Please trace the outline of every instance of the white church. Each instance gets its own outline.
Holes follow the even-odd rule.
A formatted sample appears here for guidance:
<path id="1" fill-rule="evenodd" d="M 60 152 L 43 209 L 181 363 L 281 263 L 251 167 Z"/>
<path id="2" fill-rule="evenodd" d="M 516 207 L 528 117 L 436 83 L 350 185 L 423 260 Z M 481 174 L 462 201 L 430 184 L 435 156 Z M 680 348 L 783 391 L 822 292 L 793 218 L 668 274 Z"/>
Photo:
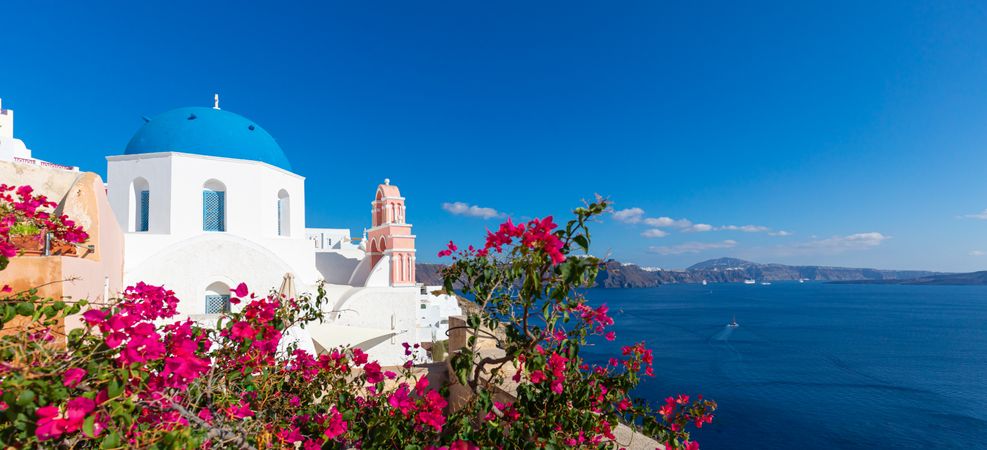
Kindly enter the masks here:
<path id="1" fill-rule="evenodd" d="M 449 315 L 462 314 L 454 297 L 429 293 L 439 288 L 420 285 L 415 280 L 415 235 L 406 219 L 405 198 L 387 179 L 372 192 L 351 194 L 368 196 L 371 220 L 361 239 L 351 239 L 349 230 L 306 228 L 305 178 L 293 172 L 288 158 L 273 137 L 253 120 L 219 108 L 218 95 L 213 107 L 181 107 L 146 119 L 120 154 L 107 156 L 106 195 L 123 235 L 123 276 L 126 286 L 140 281 L 167 286 L 180 300 L 179 313 L 206 324 L 238 306 L 230 304 L 230 290 L 242 281 L 259 293 L 278 288 L 289 277 L 298 293 L 313 293 L 321 281 L 331 302 L 325 324 L 308 324 L 304 330 L 291 330 L 301 347 L 314 352 L 341 345 L 360 347 L 383 364 L 400 364 L 405 356 L 403 344 L 445 340 Z M 0 159 L 31 165 L 29 150 L 9 147 Z M 0 140 L 13 139 L 12 111 L 8 110 L 10 119 Z M 419 354 L 416 358 L 427 361 L 427 355 Z M 77 169 L 54 165 L 65 170 Z"/>

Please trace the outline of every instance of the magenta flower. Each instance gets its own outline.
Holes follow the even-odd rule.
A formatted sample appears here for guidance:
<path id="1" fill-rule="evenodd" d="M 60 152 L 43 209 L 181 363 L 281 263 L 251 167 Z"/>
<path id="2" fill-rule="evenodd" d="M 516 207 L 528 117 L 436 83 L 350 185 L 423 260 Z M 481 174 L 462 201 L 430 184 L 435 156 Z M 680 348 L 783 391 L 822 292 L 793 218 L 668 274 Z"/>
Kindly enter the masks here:
<path id="1" fill-rule="evenodd" d="M 240 419 L 254 416 L 254 412 L 250 409 L 249 405 L 246 401 L 242 400 L 238 403 L 240 404 L 228 406 L 225 410 L 226 414 L 231 418 Z"/>
<path id="2" fill-rule="evenodd" d="M 56 438 L 62 435 L 65 431 L 66 421 L 60 414 L 59 408 L 55 406 L 45 406 L 37 409 L 35 413 L 38 419 L 35 434 L 39 441 L 43 441 Z"/>
<path id="3" fill-rule="evenodd" d="M 103 323 L 108 313 L 104 310 L 100 309 L 92 309 L 87 311 L 82 315 L 85 322 L 91 326 L 94 325 L 99 325 Z"/>
<path id="4" fill-rule="evenodd" d="M 332 406 L 329 413 L 328 418 L 327 416 L 328 425 L 324 433 L 327 439 L 333 440 L 347 431 L 347 422 L 342 418 L 342 414 L 337 410 L 335 406 Z"/>
<path id="5" fill-rule="evenodd" d="M 383 381 L 384 377 L 381 371 L 381 368 L 378 362 L 374 361 L 374 362 L 367 363 L 364 367 L 367 382 L 371 384 L 375 384 Z"/>
<path id="6" fill-rule="evenodd" d="M 88 372 L 84 369 L 78 368 L 69 368 L 63 375 L 63 385 L 67 387 L 73 388 L 86 376 Z"/>
<path id="7" fill-rule="evenodd" d="M 402 383 L 400 387 L 388 397 L 388 404 L 392 407 L 401 411 L 404 416 L 408 416 L 409 412 L 413 410 L 415 406 L 414 401 L 410 398 L 409 393 L 408 384 Z"/>
<path id="8" fill-rule="evenodd" d="M 538 384 L 546 380 L 547 378 L 544 373 L 540 370 L 535 370 L 531 372 L 529 377 L 532 383 Z"/>

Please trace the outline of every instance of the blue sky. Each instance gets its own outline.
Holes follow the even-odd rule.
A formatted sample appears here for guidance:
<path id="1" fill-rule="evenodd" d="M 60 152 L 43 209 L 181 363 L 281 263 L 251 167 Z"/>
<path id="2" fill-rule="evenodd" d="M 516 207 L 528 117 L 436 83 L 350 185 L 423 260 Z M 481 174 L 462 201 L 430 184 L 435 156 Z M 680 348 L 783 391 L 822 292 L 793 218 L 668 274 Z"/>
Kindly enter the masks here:
<path id="1" fill-rule="evenodd" d="M 0 12 L 4 40 L 0 58 L 0 98 L 17 113 L 17 134 L 42 158 L 105 174 L 105 155 L 119 154 L 146 116 L 183 106 L 210 106 L 213 92 L 220 92 L 223 108 L 253 118 L 275 136 L 300 174 L 306 176 L 308 226 L 364 228 L 375 184 L 389 176 L 409 199 L 409 217 L 419 238 L 420 260 L 430 261 L 445 240 L 476 243 L 504 214 L 519 218 L 565 213 L 596 193 L 610 197 L 621 212 L 596 224 L 595 253 L 645 265 L 677 268 L 711 257 L 733 256 L 768 262 L 966 271 L 987 269 L 987 8 L 978 2 L 722 2 L 268 2 L 67 2 L 58 4 L 7 1 Z"/>

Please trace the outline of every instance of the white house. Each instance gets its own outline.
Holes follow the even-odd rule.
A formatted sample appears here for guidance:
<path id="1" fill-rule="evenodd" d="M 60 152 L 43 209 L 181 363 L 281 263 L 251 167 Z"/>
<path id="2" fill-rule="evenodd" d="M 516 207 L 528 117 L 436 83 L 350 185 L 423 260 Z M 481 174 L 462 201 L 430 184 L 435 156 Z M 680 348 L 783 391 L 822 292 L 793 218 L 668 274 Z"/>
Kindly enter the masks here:
<path id="1" fill-rule="evenodd" d="M 357 246 L 344 229 L 305 229 L 305 178 L 294 173 L 285 154 L 271 135 L 250 119 L 219 109 L 218 98 L 214 107 L 177 108 L 148 119 L 128 143 L 122 155 L 108 156 L 107 181 L 109 200 L 121 228 L 125 230 L 125 280 L 128 284 L 140 281 L 167 286 L 182 300 L 179 313 L 206 321 L 230 308 L 230 289 L 243 281 L 256 291 L 277 288 L 286 273 L 293 274 L 299 292 L 313 292 L 317 283 L 324 280 L 331 307 L 327 309 L 329 323 L 308 325 L 299 339 L 312 339 L 315 350 L 344 344 L 361 347 L 384 364 L 400 364 L 404 355 L 403 343 L 417 343 L 434 335 L 444 340 L 443 315 L 460 313 L 448 299 L 430 299 L 415 281 L 415 237 L 405 219 L 405 199 L 389 180 L 379 185 L 371 205 L 371 227 Z M 427 319 L 419 314 L 424 304 L 429 312 Z"/>

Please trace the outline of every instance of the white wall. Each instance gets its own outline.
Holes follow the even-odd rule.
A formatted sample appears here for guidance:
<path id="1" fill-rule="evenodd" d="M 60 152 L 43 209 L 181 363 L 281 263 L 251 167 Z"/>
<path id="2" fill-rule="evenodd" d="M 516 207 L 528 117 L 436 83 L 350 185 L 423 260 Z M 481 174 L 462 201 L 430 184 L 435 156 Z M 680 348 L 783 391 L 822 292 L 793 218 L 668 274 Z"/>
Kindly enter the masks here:
<path id="1" fill-rule="evenodd" d="M 273 252 L 250 241 L 233 235 L 218 234 L 213 236 L 204 235 L 188 239 L 168 247 L 142 263 L 128 268 L 125 277 L 128 285 L 141 281 L 156 285 L 162 285 L 174 291 L 180 302 L 178 312 L 184 315 L 200 315 L 205 313 L 204 298 L 209 285 L 219 280 L 232 290 L 241 282 L 245 282 L 251 290 L 261 296 L 280 286 L 283 275 L 291 270 L 289 264 Z M 311 285 L 298 282 L 295 287 L 299 293 L 312 291 Z"/>
<path id="2" fill-rule="evenodd" d="M 150 259 L 159 257 L 159 253 L 168 252 L 188 239 L 224 235 L 240 238 L 277 256 L 301 283 L 312 285 L 318 280 L 312 243 L 305 238 L 304 191 L 304 177 L 261 162 L 170 152 L 149 154 L 108 156 L 108 194 L 118 221 L 126 231 L 126 272 L 131 273 Z M 226 232 L 202 231 L 202 187 L 210 180 L 217 180 L 225 186 Z M 148 181 L 150 195 L 149 228 L 147 232 L 135 232 L 136 204 L 131 184 L 139 177 Z M 278 236 L 277 194 L 283 189 L 290 195 L 290 232 L 288 236 Z M 234 254 L 218 247 L 216 257 L 224 261 L 236 258 Z M 227 277 L 235 278 L 247 275 L 227 270 Z M 276 286 L 255 286 L 264 289 Z"/>
<path id="3" fill-rule="evenodd" d="M 400 365 L 405 359 L 403 343 L 415 344 L 420 342 L 418 338 L 416 314 L 419 291 L 414 286 L 404 288 L 354 288 L 345 295 L 334 305 L 333 310 L 337 312 L 333 324 L 394 331 L 398 333 L 394 337 L 368 349 L 362 349 L 369 353 L 371 359 L 377 359 L 383 365 Z"/>
<path id="4" fill-rule="evenodd" d="M 344 247 L 343 243 L 350 243 L 350 229 L 312 228 L 305 229 L 306 237 L 313 242 L 316 251 L 328 251 L 332 249 L 339 249 Z"/>
<path id="5" fill-rule="evenodd" d="M 14 111 L 2 109 L 2 103 L 0 103 L 0 160 L 11 161 L 16 158 L 32 159 L 31 152 L 22 141 L 14 137 Z"/>
<path id="6" fill-rule="evenodd" d="M 429 292 L 441 289 L 435 286 L 425 288 L 428 293 L 420 294 L 418 314 L 418 336 L 421 341 L 432 341 L 433 334 L 436 341 L 447 340 L 448 317 L 463 314 L 456 297 L 449 295 L 433 295 Z"/>

